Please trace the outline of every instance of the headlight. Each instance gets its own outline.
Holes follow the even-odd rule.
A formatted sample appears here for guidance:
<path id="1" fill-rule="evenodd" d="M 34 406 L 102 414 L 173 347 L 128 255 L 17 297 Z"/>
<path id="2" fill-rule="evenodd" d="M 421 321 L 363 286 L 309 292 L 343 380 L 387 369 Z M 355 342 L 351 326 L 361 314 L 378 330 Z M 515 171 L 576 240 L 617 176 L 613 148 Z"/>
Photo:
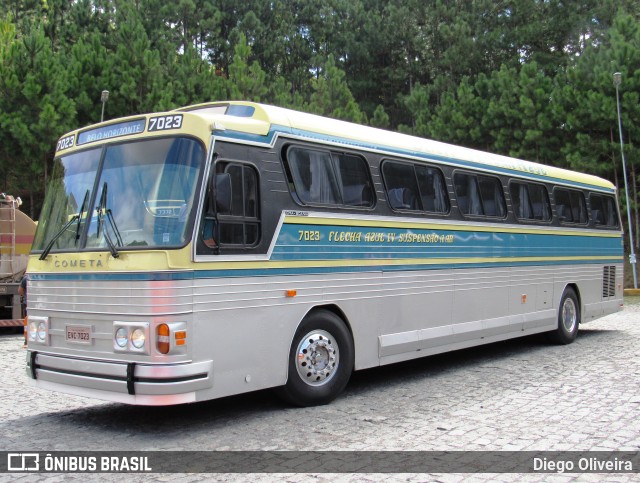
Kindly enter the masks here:
<path id="1" fill-rule="evenodd" d="M 115 337 L 115 341 L 118 347 L 122 348 L 126 348 L 126 346 L 128 342 L 128 330 L 122 327 L 116 331 Z"/>
<path id="2" fill-rule="evenodd" d="M 37 336 L 38 329 L 38 325 L 35 321 L 31 321 L 30 323 L 29 321 L 28 332 L 28 337 L 30 341 L 35 341 Z"/>
<path id="3" fill-rule="evenodd" d="M 30 316 L 28 320 L 27 331 L 28 342 L 34 342 L 39 344 L 48 345 L 50 341 L 49 340 L 50 320 L 48 317 L 34 316 Z"/>
<path id="4" fill-rule="evenodd" d="M 46 324 L 44 321 L 40 321 L 38 325 L 37 331 L 37 335 L 38 339 L 40 342 L 44 342 L 46 338 L 47 333 L 47 329 Z"/>
<path id="5" fill-rule="evenodd" d="M 119 353 L 126 352 L 141 354 L 149 354 L 149 339 L 150 341 L 149 330 L 150 324 L 147 322 L 136 322 L 116 321 L 113 325 L 113 347 L 114 351 Z"/>
<path id="6" fill-rule="evenodd" d="M 133 331 L 131 335 L 131 342 L 133 346 L 137 349 L 139 349 L 143 348 L 145 343 L 146 337 L 143 329 L 138 328 L 134 330 Z"/>

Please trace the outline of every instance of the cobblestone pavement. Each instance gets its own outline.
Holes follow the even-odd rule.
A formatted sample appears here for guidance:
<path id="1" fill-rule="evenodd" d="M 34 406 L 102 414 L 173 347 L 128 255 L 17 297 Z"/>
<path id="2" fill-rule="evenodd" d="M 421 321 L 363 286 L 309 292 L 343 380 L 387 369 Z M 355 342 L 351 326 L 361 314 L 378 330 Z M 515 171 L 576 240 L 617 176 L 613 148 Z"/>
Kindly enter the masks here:
<path id="1" fill-rule="evenodd" d="M 489 451 L 532 450 L 611 450 L 640 451 L 640 298 L 626 300 L 625 311 L 583 325 L 575 343 L 567 346 L 550 346 L 542 336 L 533 336 L 355 373 L 344 394 L 328 406 L 301 409 L 288 407 L 266 391 L 185 406 L 157 408 L 134 407 L 37 390 L 26 385 L 24 349 L 19 335 L 0 335 L 0 367 L 3 382 L 0 388 L 0 451 L 121 450 L 422 450 L 426 451 L 481 450 Z M 160 481 L 409 481 L 639 481 L 638 473 L 613 475 L 540 474 L 520 475 L 509 474 L 387 475 L 365 474 L 187 475 L 93 475 L 93 480 Z M 87 475 L 0 475 L 0 481 L 38 481 L 87 480 Z"/>

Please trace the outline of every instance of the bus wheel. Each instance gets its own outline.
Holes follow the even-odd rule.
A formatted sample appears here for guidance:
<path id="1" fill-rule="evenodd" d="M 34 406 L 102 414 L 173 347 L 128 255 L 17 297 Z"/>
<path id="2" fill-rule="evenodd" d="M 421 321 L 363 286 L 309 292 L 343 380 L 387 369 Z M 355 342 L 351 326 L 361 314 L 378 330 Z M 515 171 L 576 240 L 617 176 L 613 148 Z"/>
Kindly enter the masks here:
<path id="1" fill-rule="evenodd" d="M 354 352 L 351 334 L 340 317 L 328 310 L 317 310 L 308 314 L 300 325 L 294 337 L 290 351 L 288 365 L 288 381 L 279 391 L 282 398 L 291 403 L 301 407 L 327 404 L 340 394 L 349 380 L 354 364 Z"/>
<path id="2" fill-rule="evenodd" d="M 577 296 L 575 292 L 571 287 L 567 287 L 562 295 L 558 316 L 558 328 L 549 333 L 550 340 L 558 344 L 570 344 L 576 339 L 580 321 L 580 308 Z"/>

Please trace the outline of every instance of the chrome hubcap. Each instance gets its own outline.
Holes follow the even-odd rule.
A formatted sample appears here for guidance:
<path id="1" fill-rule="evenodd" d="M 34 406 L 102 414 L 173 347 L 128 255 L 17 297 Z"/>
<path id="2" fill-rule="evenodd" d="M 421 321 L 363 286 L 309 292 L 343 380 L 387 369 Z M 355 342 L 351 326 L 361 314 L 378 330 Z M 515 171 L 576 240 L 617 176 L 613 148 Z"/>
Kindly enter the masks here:
<path id="1" fill-rule="evenodd" d="M 577 311 L 576 306 L 572 298 L 566 298 L 563 305 L 562 310 L 562 323 L 566 331 L 569 333 L 573 332 L 574 329 L 577 322 Z"/>
<path id="2" fill-rule="evenodd" d="M 318 386 L 328 382 L 334 375 L 338 367 L 339 361 L 339 349 L 333 337 L 328 332 L 321 330 L 315 330 L 307 334 L 299 343 L 296 354 L 296 368 L 302 380 L 306 383 L 313 386 Z"/>

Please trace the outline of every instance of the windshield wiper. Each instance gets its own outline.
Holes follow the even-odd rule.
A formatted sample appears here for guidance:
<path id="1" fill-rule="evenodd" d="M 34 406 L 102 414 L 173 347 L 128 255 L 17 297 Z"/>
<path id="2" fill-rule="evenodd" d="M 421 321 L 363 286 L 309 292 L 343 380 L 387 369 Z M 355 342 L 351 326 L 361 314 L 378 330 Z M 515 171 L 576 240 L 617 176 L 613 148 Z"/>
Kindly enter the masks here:
<path id="1" fill-rule="evenodd" d="M 88 201 L 89 197 L 89 190 L 87 190 L 84 197 L 80 210 L 77 215 L 78 217 L 78 224 L 77 224 L 75 240 L 76 246 L 80 236 L 81 221 L 80 219 L 85 211 L 85 207 Z"/>
<path id="2" fill-rule="evenodd" d="M 104 218 L 105 214 L 114 233 L 119 246 L 123 246 L 122 239 L 118 230 L 114 219 L 111 210 L 107 208 L 107 183 L 105 180 L 103 187 L 99 204 L 96 208 L 98 220 L 97 234 L 98 238 L 100 235 L 100 231 L 104 224 Z M 104 230 L 104 237 L 110 250 L 112 256 L 115 258 L 119 258 L 119 253 L 106 228 Z"/>
<path id="3" fill-rule="evenodd" d="M 87 190 L 84 197 L 83 202 L 78 213 L 72 216 L 70 220 L 62 227 L 50 241 L 45 248 L 39 258 L 41 260 L 45 260 L 52 248 L 54 244 L 62 235 L 74 222 L 78 222 L 75 239 L 76 245 L 80 235 L 81 217 L 83 213 L 89 197 L 89 190 Z"/>
<path id="4" fill-rule="evenodd" d="M 109 224 L 116 237 L 117 246 L 121 247 L 125 245 L 124 244 L 120 233 L 118 229 L 111 209 L 107 207 L 107 186 L 106 181 L 104 184 L 103 195 L 101 198 L 101 206 L 105 213 L 106 213 Z M 107 232 L 105 228 L 105 234 Z"/>

